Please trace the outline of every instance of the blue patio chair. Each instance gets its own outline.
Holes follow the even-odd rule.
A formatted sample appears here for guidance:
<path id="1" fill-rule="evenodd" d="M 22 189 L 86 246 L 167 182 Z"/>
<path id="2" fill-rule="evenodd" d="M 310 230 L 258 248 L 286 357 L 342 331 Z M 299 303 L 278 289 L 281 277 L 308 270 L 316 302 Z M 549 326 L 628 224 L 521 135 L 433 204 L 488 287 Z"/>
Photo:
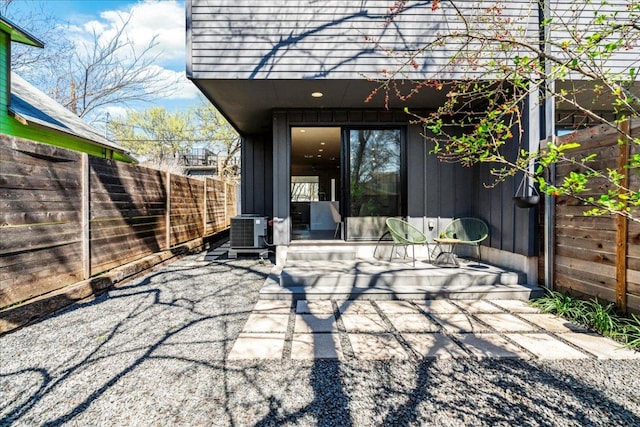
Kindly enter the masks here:
<path id="1" fill-rule="evenodd" d="M 439 250 L 440 248 L 440 244 L 451 244 L 452 240 L 455 240 L 455 245 L 460 244 L 476 246 L 478 249 L 478 259 L 481 260 L 480 243 L 488 237 L 489 231 L 488 226 L 482 220 L 475 218 L 459 218 L 454 220 L 449 224 L 448 224 L 440 235 L 441 239 L 434 239 L 438 245 Z"/>
<path id="2" fill-rule="evenodd" d="M 421 231 L 407 222 L 397 218 L 387 218 L 386 223 L 387 229 L 393 240 L 393 244 L 390 259 L 391 262 L 396 246 L 403 246 L 405 251 L 404 255 L 405 259 L 407 255 L 407 248 L 410 244 L 412 247 L 413 261 L 413 265 L 415 268 L 415 245 L 418 244 L 420 245 L 427 244 L 427 252 L 429 252 L 427 238 Z"/>

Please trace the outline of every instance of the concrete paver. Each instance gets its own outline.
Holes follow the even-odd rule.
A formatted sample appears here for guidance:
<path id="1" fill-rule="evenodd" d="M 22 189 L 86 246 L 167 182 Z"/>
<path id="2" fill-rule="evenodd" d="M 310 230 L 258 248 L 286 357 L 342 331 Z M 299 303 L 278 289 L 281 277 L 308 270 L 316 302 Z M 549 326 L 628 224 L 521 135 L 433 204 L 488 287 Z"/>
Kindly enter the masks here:
<path id="1" fill-rule="evenodd" d="M 510 312 L 515 313 L 539 313 L 540 309 L 530 306 L 527 301 L 515 300 L 492 300 L 491 302 L 496 305 Z"/>
<path id="2" fill-rule="evenodd" d="M 270 314 L 288 314 L 291 310 L 291 301 L 269 300 L 258 300 L 256 304 L 253 309 L 253 313 Z"/>
<path id="3" fill-rule="evenodd" d="M 541 359 L 575 359 L 588 358 L 589 356 L 575 349 L 567 344 L 552 336 L 544 333 L 524 334 L 513 333 L 511 334 L 506 334 L 506 336 Z"/>
<path id="4" fill-rule="evenodd" d="M 296 301 L 294 314 L 291 301 L 261 300 L 256 303 L 241 333 L 236 340 L 229 355 L 229 359 L 277 359 L 282 357 L 287 343 L 291 344 L 291 359 L 345 359 L 339 334 L 345 334 L 352 346 L 355 358 L 363 359 L 412 358 L 405 345 L 411 346 L 413 357 L 434 358 L 454 358 L 475 356 L 479 358 L 568 359 L 582 358 L 617 359 L 640 359 L 640 353 L 626 348 L 612 340 L 592 333 L 582 327 L 550 314 L 544 314 L 520 300 L 472 301 L 449 300 L 383 301 L 332 301 L 328 300 Z M 334 303 L 339 306 L 342 327 L 334 316 Z M 287 335 L 290 316 L 294 316 L 293 335 Z"/>
<path id="5" fill-rule="evenodd" d="M 294 333 L 318 333 L 337 332 L 337 325 L 333 314 L 326 315 L 301 314 L 295 315 L 295 320 Z"/>
<path id="6" fill-rule="evenodd" d="M 368 314 L 370 313 L 377 314 L 376 308 L 372 305 L 370 301 L 361 300 L 361 301 L 355 300 L 357 301 L 345 301 L 338 303 L 340 313 L 345 314 Z"/>
<path id="7" fill-rule="evenodd" d="M 441 299 L 437 299 L 435 300 L 413 301 L 419 308 L 427 312 L 432 313 L 444 314 L 457 313 L 461 313 L 461 309 L 450 301 Z"/>
<path id="8" fill-rule="evenodd" d="M 251 313 L 243 329 L 244 332 L 257 332 L 276 333 L 280 332 L 283 333 L 287 330 L 289 315 L 281 314 L 271 314 Z"/>
<path id="9" fill-rule="evenodd" d="M 496 334 L 462 334 L 456 336 L 457 340 L 461 343 L 463 347 L 476 357 L 483 358 L 513 358 L 530 359 L 529 354 L 513 344 L 500 335 Z"/>
<path id="10" fill-rule="evenodd" d="M 379 334 L 363 333 L 350 333 L 349 337 L 356 359 L 374 360 L 395 359 L 407 359 L 409 356 L 394 336 L 388 333 Z"/>
<path id="11" fill-rule="evenodd" d="M 307 360 L 320 359 L 344 359 L 338 333 L 315 333 L 311 334 L 303 333 L 294 333 L 292 338 L 291 359 L 303 359 Z"/>
<path id="12" fill-rule="evenodd" d="M 408 301 L 376 301 L 376 303 L 381 310 L 386 314 L 391 314 L 408 313 L 406 314 L 415 313 L 419 313 L 419 311 L 416 306 L 415 306 Z"/>
<path id="13" fill-rule="evenodd" d="M 455 300 L 454 302 L 456 305 L 470 313 L 499 313 L 504 311 L 489 302 L 484 300 Z"/>
<path id="14" fill-rule="evenodd" d="M 333 306 L 332 301 L 328 300 L 323 300 L 311 301 L 301 300 L 297 301 L 296 308 L 296 313 L 301 314 L 312 314 L 316 315 L 327 314 L 333 314 Z"/>
<path id="15" fill-rule="evenodd" d="M 515 332 L 532 332 L 537 330 L 536 327 L 524 321 L 509 313 L 480 313 L 475 315 L 479 320 L 487 324 L 496 330 L 502 332 L 512 331 Z"/>
<path id="16" fill-rule="evenodd" d="M 450 338 L 442 333 L 402 333 L 401 335 L 414 351 L 419 355 L 425 358 L 440 358 L 444 359 L 453 358 L 460 358 L 469 357 L 467 353 Z"/>
<path id="17" fill-rule="evenodd" d="M 345 329 L 349 332 L 365 332 L 376 333 L 389 332 L 387 326 L 381 317 L 376 313 L 366 313 L 364 314 L 345 314 L 341 316 Z"/>
<path id="18" fill-rule="evenodd" d="M 419 313 L 410 313 L 406 314 L 396 313 L 386 315 L 391 323 L 398 332 L 437 332 L 440 326 L 424 315 Z"/>
<path id="19" fill-rule="evenodd" d="M 539 313 L 535 314 L 531 313 L 524 313 L 518 315 L 530 322 L 547 331 L 557 333 L 571 332 L 578 331 L 585 332 L 588 330 L 581 326 L 574 324 L 569 321 L 551 314 L 547 314 Z"/>
<path id="20" fill-rule="evenodd" d="M 447 332 L 454 333 L 461 333 L 484 332 L 491 330 L 480 323 L 469 315 L 463 313 L 453 314 L 432 314 L 431 317 L 443 327 Z"/>
<path id="21" fill-rule="evenodd" d="M 282 358 L 285 340 L 285 333 L 241 333 L 236 340 L 228 357 L 230 360 L 247 359 L 278 359 Z"/>
<path id="22" fill-rule="evenodd" d="M 594 355 L 599 359 L 640 359 L 640 353 L 624 347 L 623 345 L 609 338 L 593 333 L 585 333 L 569 332 L 558 335 L 563 339 L 585 350 Z"/>

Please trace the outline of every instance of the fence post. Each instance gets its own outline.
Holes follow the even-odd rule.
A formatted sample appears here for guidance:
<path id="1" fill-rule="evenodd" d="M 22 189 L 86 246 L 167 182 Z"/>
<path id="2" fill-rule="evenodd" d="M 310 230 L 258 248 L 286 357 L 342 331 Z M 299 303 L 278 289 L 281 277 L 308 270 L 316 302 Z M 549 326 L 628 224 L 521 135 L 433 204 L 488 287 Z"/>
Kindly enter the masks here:
<path id="1" fill-rule="evenodd" d="M 223 181 L 224 185 L 223 184 L 224 190 L 224 209 L 225 227 L 229 226 L 230 224 L 230 219 L 228 213 L 228 185 L 226 181 Z"/>
<path id="2" fill-rule="evenodd" d="M 207 197 L 207 192 L 208 178 L 206 177 L 204 178 L 203 205 L 203 228 L 202 237 L 205 237 L 207 233 Z"/>
<path id="3" fill-rule="evenodd" d="M 91 275 L 90 233 L 90 191 L 89 187 L 90 183 L 90 178 L 89 159 L 88 154 L 82 152 L 81 157 L 81 235 L 82 257 L 82 261 L 83 279 L 88 279 Z"/>
<path id="4" fill-rule="evenodd" d="M 170 221 L 171 215 L 171 173 L 167 171 L 166 174 L 166 215 L 165 220 L 166 234 L 165 232 L 166 249 L 169 249 L 171 245 L 171 219 Z"/>
<path id="5" fill-rule="evenodd" d="M 627 257 L 628 235 L 628 219 L 621 215 L 617 215 L 616 220 L 617 225 L 616 240 L 616 304 L 621 312 L 626 313 L 627 309 Z M 617 172 L 624 176 L 619 184 L 626 189 L 629 184 L 628 176 L 629 170 L 627 166 L 630 154 L 629 145 L 630 123 L 629 119 L 619 124 L 619 139 L 625 142 L 619 145 L 618 168 Z"/>

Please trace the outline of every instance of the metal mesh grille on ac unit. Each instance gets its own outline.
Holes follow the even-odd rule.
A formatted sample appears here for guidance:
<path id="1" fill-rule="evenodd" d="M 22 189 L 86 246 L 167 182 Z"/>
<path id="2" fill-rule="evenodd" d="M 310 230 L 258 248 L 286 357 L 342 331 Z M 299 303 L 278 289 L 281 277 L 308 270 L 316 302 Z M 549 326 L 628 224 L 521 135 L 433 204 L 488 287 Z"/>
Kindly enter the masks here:
<path id="1" fill-rule="evenodd" d="M 231 218 L 230 241 L 230 246 L 233 248 L 240 248 L 255 247 L 254 224 L 254 218 L 243 218 L 235 217 Z"/>

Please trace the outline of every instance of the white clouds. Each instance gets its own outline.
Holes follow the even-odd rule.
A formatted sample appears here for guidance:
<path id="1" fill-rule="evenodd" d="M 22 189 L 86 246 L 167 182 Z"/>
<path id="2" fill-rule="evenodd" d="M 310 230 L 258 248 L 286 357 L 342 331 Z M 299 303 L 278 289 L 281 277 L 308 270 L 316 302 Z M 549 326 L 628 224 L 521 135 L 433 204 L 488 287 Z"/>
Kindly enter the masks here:
<path id="1" fill-rule="evenodd" d="M 94 42 L 94 34 L 100 43 L 106 44 L 126 25 L 124 32 L 125 40 L 131 41 L 133 52 L 128 48 L 117 53 L 124 59 L 134 53 L 139 56 L 152 42 L 155 46 L 146 54 L 155 58 L 152 70 L 161 74 L 166 81 L 175 81 L 176 90 L 159 95 L 171 99 L 196 99 L 199 92 L 192 83 L 188 81 L 184 75 L 185 63 L 185 7 L 183 1 L 171 0 L 146 0 L 137 3 L 133 3 L 128 7 L 118 10 L 104 10 L 99 13 L 99 19 L 94 19 L 84 22 L 77 22 L 69 28 L 70 32 L 75 35 L 75 42 L 80 50 L 82 45 L 89 50 Z M 149 88 L 152 93 L 154 88 Z"/>
<path id="2" fill-rule="evenodd" d="M 166 83 L 170 82 L 171 86 L 167 89 L 156 88 L 150 85 L 146 88 L 150 92 L 155 92 L 160 93 L 165 92 L 167 97 L 174 99 L 184 99 L 182 100 L 196 99 L 200 92 L 192 82 L 187 79 L 184 71 L 177 71 L 164 68 L 157 66 L 152 66 L 147 70 L 149 74 L 157 75 L 158 77 L 154 79 L 163 85 Z"/>
<path id="3" fill-rule="evenodd" d="M 77 37 L 76 42 L 86 45 L 92 43 L 94 33 L 103 44 L 109 41 L 126 25 L 125 32 L 126 38 L 131 41 L 138 54 L 151 44 L 156 44 L 151 53 L 157 57 L 159 65 L 176 66 L 178 62 L 184 67 L 185 59 L 185 8 L 183 3 L 173 0 L 169 1 L 147 0 L 146 1 L 132 4 L 129 8 L 121 10 L 107 10 L 100 12 L 100 19 L 96 19 L 75 25 L 72 29 Z"/>

